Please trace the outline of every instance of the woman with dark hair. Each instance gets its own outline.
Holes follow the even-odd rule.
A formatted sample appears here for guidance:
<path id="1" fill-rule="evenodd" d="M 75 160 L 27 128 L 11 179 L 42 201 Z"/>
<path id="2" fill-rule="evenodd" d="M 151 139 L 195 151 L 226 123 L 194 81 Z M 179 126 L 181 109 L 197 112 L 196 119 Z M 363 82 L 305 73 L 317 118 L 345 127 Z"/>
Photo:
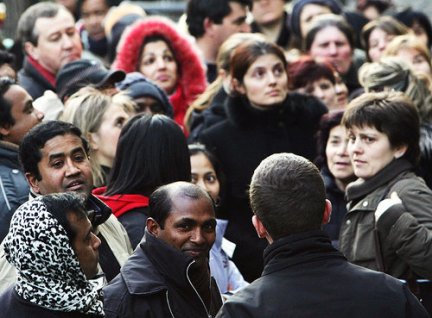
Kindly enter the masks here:
<path id="1" fill-rule="evenodd" d="M 240 45 L 233 51 L 230 62 L 231 91 L 226 101 L 227 119 L 203 131 L 200 139 L 221 162 L 223 169 L 227 176 L 226 209 L 229 213 L 228 218 L 229 222 L 226 234 L 227 238 L 237 244 L 233 259 L 247 281 L 251 281 L 261 275 L 262 266 L 262 252 L 266 244 L 257 238 L 250 220 L 252 213 L 248 204 L 247 187 L 254 170 L 263 159 L 276 152 L 293 152 L 311 159 L 315 157 L 314 137 L 322 114 L 327 111 L 325 106 L 314 97 L 294 93 L 288 95 L 288 77 L 286 69 L 287 65 L 283 51 L 275 44 L 264 41 L 249 41 Z"/>
<path id="2" fill-rule="evenodd" d="M 432 191 L 427 187 L 424 181 L 413 172 L 420 156 L 419 139 L 419 118 L 416 108 L 406 96 L 399 92 L 366 93 L 351 101 L 341 121 L 348 131 L 348 151 L 357 180 L 349 185 L 346 190 L 346 197 L 348 201 L 348 211 L 342 224 L 340 236 L 340 249 L 350 262 L 375 270 L 383 271 L 397 278 L 404 279 L 419 277 L 432 279 Z"/>
<path id="3" fill-rule="evenodd" d="M 358 66 L 364 62 L 360 58 L 357 62 L 354 58 L 355 41 L 353 30 L 343 17 L 332 14 L 326 14 L 316 17 L 312 22 L 304 40 L 304 51 L 316 59 L 320 58 L 332 64 L 336 71 L 340 74 L 348 88 L 350 93 L 360 87 L 357 77 Z"/>
<path id="4" fill-rule="evenodd" d="M 343 115 L 343 111 L 335 111 L 324 115 L 321 120 L 320 125 L 320 129 L 318 133 L 317 144 L 318 157 L 315 161 L 320 170 L 325 185 L 327 198 L 332 202 L 332 211 L 329 223 L 324 225 L 324 229 L 330 237 L 334 246 L 338 248 L 339 242 L 339 235 L 342 222 L 346 213 L 346 201 L 344 197 L 346 188 L 349 183 L 355 180 L 355 176 L 347 150 L 347 136 L 345 127 L 341 125 L 341 120 Z"/>
<path id="5" fill-rule="evenodd" d="M 141 114 L 131 118 L 121 131 L 114 162 L 107 187 L 95 189 L 94 193 L 111 208 L 128 233 L 132 246 L 137 246 L 143 236 L 147 217 L 148 198 L 153 191 L 160 186 L 177 181 L 191 181 L 191 175 L 189 154 L 185 137 L 180 128 L 173 120 L 164 115 L 157 115 L 149 116 Z"/>
<path id="6" fill-rule="evenodd" d="M 183 127 L 185 114 L 188 107 L 205 89 L 207 84 L 204 68 L 197 51 L 186 37 L 179 33 L 175 25 L 168 19 L 161 17 L 151 17 L 144 20 L 138 21 L 127 29 L 123 35 L 118 47 L 118 53 L 112 67 L 116 69 L 120 69 L 128 73 L 137 71 L 142 73 L 146 78 L 154 82 L 166 92 L 174 109 L 174 120 Z"/>
<path id="7" fill-rule="evenodd" d="M 432 45 L 432 25 L 428 16 L 424 13 L 420 11 L 416 11 L 409 9 L 402 11 L 395 14 L 393 17 L 411 29 L 417 38 L 423 41 L 424 44 L 430 49 Z"/>
<path id="8" fill-rule="evenodd" d="M 399 22 L 395 19 L 389 16 L 383 16 L 379 18 L 371 21 L 364 26 L 361 33 L 361 39 L 362 45 L 366 53 L 367 59 L 369 61 L 375 62 L 378 61 L 389 43 L 395 36 L 406 34 L 408 33 L 408 28 L 404 25 Z"/>
<path id="9" fill-rule="evenodd" d="M 299 60 L 289 64 L 288 69 L 288 77 L 289 75 L 288 85 L 290 90 L 300 93 L 314 96 L 323 102 L 329 110 L 339 109 L 340 107 L 337 102 L 336 95 L 336 83 L 335 72 L 336 72 L 330 64 L 326 62 L 319 62 L 309 57 L 304 57 L 299 59 Z"/>

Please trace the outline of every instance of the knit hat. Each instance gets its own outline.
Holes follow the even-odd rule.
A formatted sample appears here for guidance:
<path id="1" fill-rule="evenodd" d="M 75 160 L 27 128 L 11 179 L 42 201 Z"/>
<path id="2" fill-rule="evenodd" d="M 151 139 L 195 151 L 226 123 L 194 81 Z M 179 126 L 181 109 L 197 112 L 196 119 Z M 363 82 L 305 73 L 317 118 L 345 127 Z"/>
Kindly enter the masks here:
<path id="1" fill-rule="evenodd" d="M 156 100 L 163 108 L 164 114 L 172 118 L 173 116 L 173 109 L 171 104 L 165 92 L 161 88 L 144 77 L 144 75 L 138 72 L 133 72 L 127 74 L 124 80 L 116 84 L 116 87 L 120 90 L 124 90 L 128 96 L 130 96 L 133 100 L 142 97 L 150 97 Z"/>
<path id="2" fill-rule="evenodd" d="M 310 4 L 314 4 L 324 6 L 330 9 L 332 13 L 337 14 L 342 14 L 342 8 L 340 4 L 337 0 L 299 0 L 295 2 L 292 11 L 290 15 L 290 28 L 293 34 L 294 34 L 298 37 L 301 37 L 300 22 L 300 15 L 305 5 Z"/>
<path id="3" fill-rule="evenodd" d="M 57 75 L 56 86 L 59 98 L 63 101 L 65 97 L 69 97 L 83 87 L 89 85 L 99 88 L 107 84 L 113 84 L 123 80 L 127 74 L 120 70 L 108 70 L 100 63 L 94 60 L 80 59 L 67 64 L 61 68 Z"/>

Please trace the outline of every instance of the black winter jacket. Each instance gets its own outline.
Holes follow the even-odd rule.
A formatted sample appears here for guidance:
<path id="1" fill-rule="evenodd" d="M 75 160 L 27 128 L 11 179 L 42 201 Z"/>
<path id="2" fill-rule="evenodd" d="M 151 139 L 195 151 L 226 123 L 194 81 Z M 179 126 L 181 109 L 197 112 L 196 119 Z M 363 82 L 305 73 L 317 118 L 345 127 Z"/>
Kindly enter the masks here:
<path id="1" fill-rule="evenodd" d="M 215 155 L 220 161 L 227 178 L 226 205 L 223 210 L 233 212 L 228 216 L 229 224 L 225 236 L 229 240 L 237 244 L 233 260 L 247 281 L 251 281 L 260 276 L 262 269 L 262 252 L 266 245 L 264 241 L 258 239 L 251 222 L 252 213 L 248 203 L 247 189 L 254 171 L 261 161 L 273 153 L 291 152 L 312 160 L 316 157 L 315 136 L 320 118 L 328 110 L 323 104 L 313 97 L 297 94 L 290 94 L 281 106 L 266 110 L 258 110 L 252 107 L 245 97 L 229 97 L 226 102 L 227 119 L 202 132 L 200 139 Z"/>
<path id="2" fill-rule="evenodd" d="M 332 246 L 327 235 L 321 231 L 312 231 L 285 237 L 275 241 L 264 251 L 265 267 L 262 276 L 251 284 L 238 292 L 225 303 L 217 317 L 223 318 L 284 317 L 308 318 L 312 317 L 329 318 L 348 317 L 352 318 L 377 317 L 384 318 L 415 317 L 420 318 L 429 316 L 418 301 L 400 281 L 382 273 L 373 271 L 351 264 L 336 250 Z"/>
<path id="3" fill-rule="evenodd" d="M 43 77 L 41 73 L 36 70 L 34 66 L 29 62 L 27 58 L 25 58 L 23 63 L 23 67 L 18 73 L 18 81 L 21 86 L 26 89 L 26 91 L 30 94 L 33 99 L 37 99 L 37 98 L 42 96 L 46 90 L 50 90 L 56 93 L 56 90 L 45 77 Z"/>
<path id="4" fill-rule="evenodd" d="M 9 230 L 9 226 L 11 218 L 14 212 L 20 205 L 28 200 L 29 191 L 29 187 L 20 166 L 18 156 L 18 146 L 0 140 L 0 242 L 3 241 Z"/>
<path id="5" fill-rule="evenodd" d="M 104 288 L 104 310 L 107 318 L 165 318 L 170 317 L 174 318 L 186 317 L 190 318 L 201 317 L 205 318 L 214 317 L 223 303 L 216 282 L 211 277 L 211 296 L 210 313 L 206 308 L 202 299 L 191 282 L 190 273 L 195 261 L 192 257 L 187 256 L 150 234 L 146 231 L 143 240 L 128 261 L 122 268 L 120 273 L 109 285 Z"/>

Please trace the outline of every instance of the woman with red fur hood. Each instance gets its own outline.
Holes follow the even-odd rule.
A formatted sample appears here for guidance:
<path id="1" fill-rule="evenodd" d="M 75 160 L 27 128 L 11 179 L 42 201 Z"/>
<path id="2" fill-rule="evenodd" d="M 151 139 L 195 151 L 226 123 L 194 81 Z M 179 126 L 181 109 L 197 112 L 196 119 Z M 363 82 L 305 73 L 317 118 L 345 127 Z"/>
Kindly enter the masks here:
<path id="1" fill-rule="evenodd" d="M 204 67 L 195 48 L 186 36 L 178 32 L 174 23 L 164 17 L 151 17 L 136 22 L 125 32 L 119 44 L 117 56 L 111 68 L 123 70 L 127 73 L 138 71 L 161 87 L 168 95 L 174 109 L 174 119 L 183 128 L 183 120 L 186 110 L 196 97 L 206 89 L 206 79 Z"/>

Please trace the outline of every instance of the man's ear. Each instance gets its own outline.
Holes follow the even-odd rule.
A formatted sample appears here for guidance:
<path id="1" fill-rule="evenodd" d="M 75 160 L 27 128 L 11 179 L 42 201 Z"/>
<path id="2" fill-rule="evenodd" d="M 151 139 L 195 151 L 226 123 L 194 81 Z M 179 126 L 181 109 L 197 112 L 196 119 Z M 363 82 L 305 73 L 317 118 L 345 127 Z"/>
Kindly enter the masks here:
<path id="1" fill-rule="evenodd" d="M 39 181 L 32 173 L 27 173 L 29 172 L 25 173 L 25 177 L 26 177 L 28 183 L 32 189 L 34 193 L 40 194 Z"/>
<path id="2" fill-rule="evenodd" d="M 267 234 L 267 231 L 265 227 L 260 220 L 256 215 L 253 215 L 252 220 L 253 225 L 257 233 L 259 238 L 265 238 Z"/>
<path id="3" fill-rule="evenodd" d="M 34 59 L 37 60 L 39 59 L 39 52 L 37 48 L 37 47 L 34 46 L 34 44 L 28 41 L 27 40 L 24 44 L 24 51 L 30 56 Z"/>
<path id="4" fill-rule="evenodd" d="M 203 23 L 204 33 L 208 34 L 210 37 L 213 36 L 214 22 L 207 17 L 207 18 L 204 19 Z"/>
<path id="5" fill-rule="evenodd" d="M 325 204 L 325 208 L 323 216 L 322 224 L 326 224 L 329 223 L 330 219 L 331 219 L 332 205 L 330 201 L 326 199 Z"/>
<path id="6" fill-rule="evenodd" d="M 408 146 L 407 145 L 404 145 L 397 147 L 395 152 L 394 155 L 395 159 L 401 158 L 406 152 L 408 148 Z"/>
<path id="7" fill-rule="evenodd" d="M 6 128 L 7 127 L 0 127 L 0 136 L 5 137 L 7 137 L 10 133 L 10 127 Z"/>
<path id="8" fill-rule="evenodd" d="M 158 237 L 161 229 L 159 225 L 153 218 L 149 217 L 148 219 L 147 217 L 146 225 L 147 229 L 153 236 Z"/>

